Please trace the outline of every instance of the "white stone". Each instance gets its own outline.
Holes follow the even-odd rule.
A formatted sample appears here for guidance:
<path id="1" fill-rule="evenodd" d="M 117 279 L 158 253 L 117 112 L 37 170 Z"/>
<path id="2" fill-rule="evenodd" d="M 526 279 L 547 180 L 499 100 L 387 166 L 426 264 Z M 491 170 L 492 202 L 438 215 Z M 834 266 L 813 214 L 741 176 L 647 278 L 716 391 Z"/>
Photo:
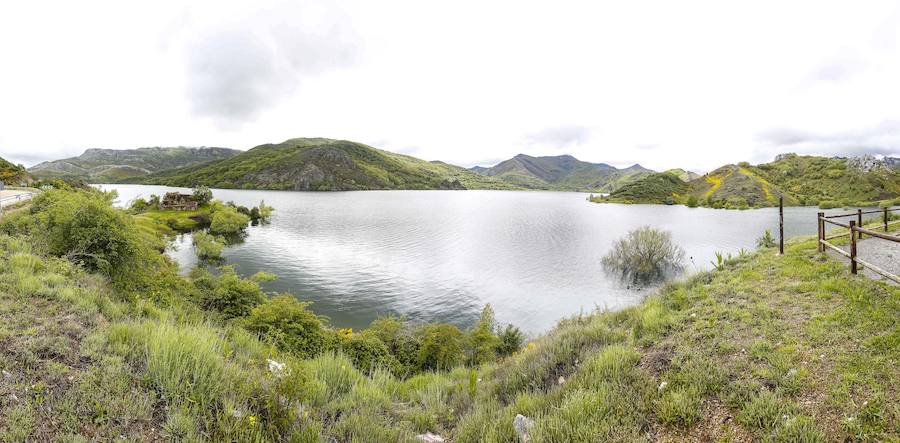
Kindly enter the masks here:
<path id="1" fill-rule="evenodd" d="M 280 363 L 276 361 L 271 359 L 267 359 L 268 370 L 273 373 L 277 374 L 282 372 L 285 369 L 286 365 L 285 363 Z"/>
<path id="2" fill-rule="evenodd" d="M 531 419 L 520 414 L 517 414 L 513 422 L 513 426 L 515 431 L 519 438 L 522 443 L 528 443 L 530 439 L 528 432 L 534 425 L 534 421 Z"/>
<path id="3" fill-rule="evenodd" d="M 662 381 L 658 387 L 658 391 L 662 391 L 667 387 L 668 383 L 665 381 Z"/>
<path id="4" fill-rule="evenodd" d="M 430 432 L 426 432 L 425 434 L 421 434 L 416 436 L 417 439 L 426 443 L 442 443 L 446 441 L 444 438 L 437 434 L 433 434 Z"/>

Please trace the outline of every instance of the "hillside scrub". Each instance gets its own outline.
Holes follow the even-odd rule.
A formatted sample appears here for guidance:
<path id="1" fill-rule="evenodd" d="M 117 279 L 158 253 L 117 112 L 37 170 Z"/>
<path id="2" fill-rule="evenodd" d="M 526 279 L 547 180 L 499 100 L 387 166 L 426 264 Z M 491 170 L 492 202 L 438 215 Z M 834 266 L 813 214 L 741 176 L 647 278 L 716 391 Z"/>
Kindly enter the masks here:
<path id="1" fill-rule="evenodd" d="M 686 280 L 666 285 L 639 305 L 614 312 L 602 311 L 565 318 L 554 328 L 520 348 L 479 365 L 464 366 L 467 356 L 477 355 L 475 327 L 465 331 L 442 325 L 415 327 L 396 317 L 380 318 L 364 331 L 335 330 L 319 319 L 324 342 L 336 345 L 309 358 L 300 354 L 303 347 L 277 338 L 310 336 L 305 332 L 291 333 L 293 321 L 279 318 L 282 309 L 263 307 L 282 300 L 243 282 L 213 283 L 180 277 L 162 258 L 139 270 L 155 276 L 137 290 L 49 252 L 37 232 L 22 229 L 42 223 L 43 208 L 0 221 L 0 401 L 0 441 L 169 440 L 188 441 L 415 442 L 416 435 L 431 431 L 455 442 L 518 442 L 513 422 L 518 413 L 535 422 L 528 432 L 530 442 L 661 441 L 897 441 L 900 340 L 900 288 L 848 274 L 845 265 L 816 252 L 814 239 L 788 241 L 784 257 L 769 248 L 728 260 L 721 271 L 699 273 Z M 215 306 L 203 304 L 205 288 L 223 285 L 250 295 L 229 306 L 247 306 L 248 316 L 229 319 Z M 382 367 L 385 348 L 401 366 L 424 355 L 427 367 L 401 374 Z M 300 323 L 313 325 L 314 304 L 291 307 Z M 247 327 L 255 312 L 260 331 Z M 257 283 L 271 277 L 262 275 L 248 281 Z"/>

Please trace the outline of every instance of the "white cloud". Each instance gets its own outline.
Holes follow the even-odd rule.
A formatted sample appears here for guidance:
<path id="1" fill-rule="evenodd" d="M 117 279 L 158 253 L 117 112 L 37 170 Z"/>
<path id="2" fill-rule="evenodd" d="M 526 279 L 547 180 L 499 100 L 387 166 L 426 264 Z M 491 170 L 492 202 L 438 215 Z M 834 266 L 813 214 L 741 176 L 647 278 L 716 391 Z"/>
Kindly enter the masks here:
<path id="1" fill-rule="evenodd" d="M 75 154 L 88 147 L 127 148 L 141 146 L 200 145 L 242 148 L 304 135 L 344 138 L 467 166 L 524 152 L 535 155 L 568 152 L 583 160 L 623 165 L 635 161 L 656 169 L 679 167 L 703 170 L 742 160 L 755 160 L 782 147 L 759 137 L 781 127 L 807 134 L 848 134 L 900 120 L 900 103 L 897 3 L 890 0 L 859 3 L 820 1 L 742 3 L 707 1 L 578 2 L 461 1 L 446 3 L 404 1 L 178 2 L 173 0 L 135 5 L 116 1 L 72 2 L 9 2 L 0 7 L 0 155 L 28 163 Z M 887 126 L 878 146 L 891 147 L 897 128 Z M 831 143 L 828 153 L 838 153 L 844 145 Z"/>

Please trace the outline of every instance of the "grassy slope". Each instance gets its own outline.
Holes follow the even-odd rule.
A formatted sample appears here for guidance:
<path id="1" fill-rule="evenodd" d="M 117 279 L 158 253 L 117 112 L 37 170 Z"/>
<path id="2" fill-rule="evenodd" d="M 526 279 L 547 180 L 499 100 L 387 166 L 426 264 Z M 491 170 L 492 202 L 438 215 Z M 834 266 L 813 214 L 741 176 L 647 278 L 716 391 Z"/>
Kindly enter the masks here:
<path id="1" fill-rule="evenodd" d="M 563 191 L 596 191 L 605 192 L 630 182 L 649 172 L 641 167 L 620 170 L 604 164 L 594 164 L 578 160 L 568 155 L 544 157 L 534 157 L 521 154 L 492 167 L 481 170 L 480 174 L 487 175 L 524 188 Z"/>
<path id="2" fill-rule="evenodd" d="M 665 203 L 669 200 L 677 202 L 681 195 L 689 190 L 689 185 L 673 174 L 666 173 L 653 173 L 626 184 L 614 191 L 607 197 L 595 197 L 595 200 L 628 203 Z"/>
<path id="3" fill-rule="evenodd" d="M 79 156 L 40 164 L 30 169 L 35 177 L 46 179 L 56 179 L 79 180 L 96 183 L 115 183 L 132 179 L 145 175 L 149 172 L 168 170 L 188 166 L 193 166 L 230 157 L 241 151 L 222 148 L 201 148 L 167 147 L 165 148 L 143 148 L 124 150 L 100 149 L 89 149 Z"/>
<path id="4" fill-rule="evenodd" d="M 751 440 L 798 441 L 891 440 L 898 439 L 900 364 L 900 288 L 849 276 L 845 265 L 819 255 L 810 240 L 790 242 L 783 258 L 768 250 L 732 261 L 726 270 L 703 274 L 665 288 L 638 307 L 568 319 L 514 357 L 480 368 L 476 375 L 465 368 L 399 380 L 381 371 L 366 377 L 341 356 L 322 356 L 309 361 L 293 361 L 239 329 L 209 319 L 188 304 L 161 309 L 148 300 L 121 300 L 100 276 L 86 275 L 63 260 L 45 257 L 22 241 L 0 235 L 0 368 L 7 372 L 0 381 L 0 441 L 45 440 L 79 436 L 102 441 L 122 436 L 137 440 L 202 438 L 198 426 L 212 439 L 270 439 L 277 419 L 294 423 L 297 441 L 329 441 L 319 433 L 348 442 L 414 441 L 412 435 L 429 430 L 462 442 L 515 441 L 512 418 L 520 413 L 535 419 L 531 441 L 708 441 Z M 279 359 L 291 368 L 306 369 L 312 378 L 299 397 L 282 397 L 298 390 L 284 387 L 289 381 L 266 370 L 266 358 Z"/>
<path id="5" fill-rule="evenodd" d="M 440 189 L 456 179 L 468 189 L 516 189 L 516 187 L 489 177 L 485 177 L 462 168 L 439 162 L 428 162 L 408 156 L 392 153 L 349 141 L 322 139 L 292 139 L 279 144 L 261 145 L 237 156 L 198 168 L 186 168 L 154 174 L 140 179 L 142 183 L 185 186 L 201 184 L 222 188 L 320 190 L 417 189 Z"/>
<path id="6" fill-rule="evenodd" d="M 0 157 L 0 181 L 2 181 L 8 185 L 16 185 L 22 182 L 28 182 L 32 179 L 23 167 L 16 165 Z"/>
<path id="7" fill-rule="evenodd" d="M 663 183 L 656 177 L 643 177 L 626 187 L 621 187 L 608 198 L 595 198 L 595 202 L 648 203 L 664 203 L 668 196 L 679 195 L 675 202 L 684 204 L 689 196 L 695 197 L 701 206 L 736 208 L 777 206 L 779 195 L 784 195 L 786 205 L 813 205 L 828 201 L 833 205 L 874 205 L 900 197 L 900 171 L 887 169 L 868 172 L 857 171 L 847 167 L 846 160 L 821 157 L 789 155 L 780 160 L 756 166 L 745 164 L 724 166 L 690 181 L 688 191 L 677 182 Z M 678 172 L 670 169 L 667 173 Z"/>

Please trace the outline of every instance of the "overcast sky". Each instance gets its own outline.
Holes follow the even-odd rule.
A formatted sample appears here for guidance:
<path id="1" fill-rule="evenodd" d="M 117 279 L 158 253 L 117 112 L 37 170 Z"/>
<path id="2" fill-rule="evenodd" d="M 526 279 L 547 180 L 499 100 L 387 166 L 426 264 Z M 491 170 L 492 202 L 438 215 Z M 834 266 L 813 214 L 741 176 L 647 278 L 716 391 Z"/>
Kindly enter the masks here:
<path id="1" fill-rule="evenodd" d="M 0 16 L 0 156 L 26 165 L 79 154 L 86 148 L 131 148 L 145 146 L 221 146 L 242 149 L 295 137 L 326 137 L 352 140 L 430 160 L 442 160 L 466 166 L 493 164 L 516 154 L 553 155 L 568 153 L 584 160 L 624 166 L 636 163 L 659 170 L 674 167 L 705 171 L 726 163 L 770 161 L 779 151 L 835 155 L 900 154 L 900 2 L 882 1 L 677 1 L 468 1 L 206 2 L 40 1 L 3 2 Z"/>

